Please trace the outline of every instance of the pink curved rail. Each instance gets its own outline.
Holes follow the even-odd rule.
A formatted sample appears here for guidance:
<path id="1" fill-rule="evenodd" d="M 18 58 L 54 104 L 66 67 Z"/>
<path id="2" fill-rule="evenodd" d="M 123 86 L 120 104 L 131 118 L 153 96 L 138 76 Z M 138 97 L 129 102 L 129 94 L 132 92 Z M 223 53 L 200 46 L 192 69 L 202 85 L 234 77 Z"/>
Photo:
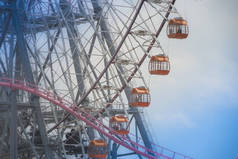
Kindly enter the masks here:
<path id="1" fill-rule="evenodd" d="M 193 159 L 192 157 L 188 156 L 185 155 L 174 151 L 170 149 L 154 143 L 152 141 L 151 143 L 154 147 L 155 148 L 161 152 L 165 152 L 169 154 L 170 154 L 173 159 L 179 158 L 188 159 Z M 141 137 L 137 137 L 139 139 L 137 143 L 143 142 L 142 138 Z M 130 136 L 136 138 L 136 137 L 137 136 L 131 133 L 129 133 Z M 237 158 L 238 159 L 238 155 Z"/>
<path id="2" fill-rule="evenodd" d="M 52 103 L 58 106 L 77 118 L 83 121 L 88 125 L 95 129 L 102 134 L 106 136 L 115 142 L 125 147 L 126 148 L 131 150 L 141 155 L 150 159 L 155 159 L 159 158 L 164 159 L 174 159 L 175 157 L 176 156 L 171 157 L 151 150 L 133 141 L 122 135 L 118 134 L 113 130 L 110 128 L 106 126 L 100 121 L 93 116 L 82 110 L 75 105 L 68 101 L 67 101 L 51 92 L 38 87 L 38 86 L 33 85 L 22 81 L 9 79 L 7 78 L 0 78 L 0 86 L 12 88 L 10 89 L 15 90 L 23 90 L 33 94 L 51 102 Z M 185 159 L 190 159 L 190 157 L 184 156 L 182 157 Z M 138 147 L 140 149 L 138 149 L 134 147 Z M 108 132 L 113 132 L 111 133 Z M 117 134 L 115 135 L 112 134 Z M 133 146 L 130 145 L 135 145 Z M 153 155 L 150 154 L 155 154 Z"/>

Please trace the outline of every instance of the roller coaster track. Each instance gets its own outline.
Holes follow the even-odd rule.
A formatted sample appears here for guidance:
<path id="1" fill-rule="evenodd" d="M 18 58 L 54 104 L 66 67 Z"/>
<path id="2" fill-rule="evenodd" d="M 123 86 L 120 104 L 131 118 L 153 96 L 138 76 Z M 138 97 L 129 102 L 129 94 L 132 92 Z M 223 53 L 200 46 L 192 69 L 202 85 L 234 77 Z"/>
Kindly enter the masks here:
<path id="1" fill-rule="evenodd" d="M 96 130 L 100 133 L 106 136 L 115 142 L 134 152 L 150 159 L 158 159 L 156 158 L 165 159 L 175 159 L 177 153 L 173 152 L 171 156 L 156 152 L 149 149 L 133 141 L 122 135 L 118 134 L 113 130 L 105 125 L 99 120 L 94 117 L 81 109 L 76 105 L 47 90 L 45 90 L 29 83 L 23 82 L 25 81 L 14 80 L 7 78 L 0 78 L 0 86 L 3 87 L 8 87 L 14 91 L 18 90 L 22 90 L 30 93 L 38 97 L 40 97 L 52 103 L 66 111 L 78 119 L 83 121 L 88 125 L 95 129 Z M 183 157 L 181 158 L 188 159 L 192 159 L 191 157 L 185 156 L 180 154 L 178 155 Z M 133 145 L 135 146 L 130 146 Z"/>

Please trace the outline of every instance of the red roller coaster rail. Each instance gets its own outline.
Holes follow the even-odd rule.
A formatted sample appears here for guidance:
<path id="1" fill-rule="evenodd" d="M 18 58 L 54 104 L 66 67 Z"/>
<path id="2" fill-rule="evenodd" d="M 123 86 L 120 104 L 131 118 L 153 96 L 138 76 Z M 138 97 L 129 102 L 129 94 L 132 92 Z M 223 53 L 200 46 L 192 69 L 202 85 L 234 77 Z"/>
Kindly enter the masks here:
<path id="1" fill-rule="evenodd" d="M 102 134 L 106 136 L 115 142 L 134 152 L 150 159 L 156 159 L 160 157 L 162 159 L 176 159 L 176 156 L 183 157 L 181 158 L 188 159 L 192 159 L 192 158 L 172 151 L 168 149 L 164 148 L 163 149 L 168 151 L 172 154 L 171 156 L 156 152 L 145 147 L 133 141 L 122 135 L 118 134 L 116 134 L 116 132 L 110 128 L 106 126 L 100 121 L 93 116 L 82 110 L 74 104 L 49 91 L 38 87 L 39 86 L 32 85 L 32 84 L 17 80 L 13 80 L 8 78 L 0 78 L 0 86 L 4 87 L 8 87 L 12 89 L 13 90 L 23 90 L 33 94 L 34 95 L 42 98 L 58 106 L 77 118 L 83 121 L 88 125 L 95 129 Z"/>

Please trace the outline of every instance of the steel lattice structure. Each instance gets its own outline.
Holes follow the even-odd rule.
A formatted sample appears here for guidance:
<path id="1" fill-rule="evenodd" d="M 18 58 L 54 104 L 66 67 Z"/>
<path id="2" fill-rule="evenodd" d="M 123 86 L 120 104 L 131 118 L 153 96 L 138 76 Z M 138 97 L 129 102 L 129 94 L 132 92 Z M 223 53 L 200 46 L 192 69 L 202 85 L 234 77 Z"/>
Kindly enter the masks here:
<path id="1" fill-rule="evenodd" d="M 148 89 L 140 68 L 152 50 L 158 50 L 163 52 L 158 38 L 165 24 L 168 20 L 170 13 L 177 14 L 177 10 L 173 7 L 176 0 L 56 0 L 0 0 L 0 113 L 0 158 L 20 159 L 31 158 L 45 158 L 49 159 L 56 158 L 72 158 L 72 156 L 80 158 L 88 158 L 88 146 L 90 141 L 96 138 L 101 138 L 107 142 L 108 159 L 132 155 L 138 158 L 191 158 L 161 147 L 154 145 L 145 120 L 143 116 L 143 109 L 129 106 L 131 89 L 142 86 Z M 110 118 L 119 114 L 126 116 L 129 120 L 127 127 L 131 133 L 127 135 L 116 134 L 109 124 Z"/>

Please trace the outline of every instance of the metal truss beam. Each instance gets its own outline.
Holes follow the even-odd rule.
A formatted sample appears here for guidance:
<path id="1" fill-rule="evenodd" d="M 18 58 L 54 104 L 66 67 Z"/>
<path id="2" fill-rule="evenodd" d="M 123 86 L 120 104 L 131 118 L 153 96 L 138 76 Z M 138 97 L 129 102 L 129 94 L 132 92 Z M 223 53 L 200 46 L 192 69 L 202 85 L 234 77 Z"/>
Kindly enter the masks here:
<path id="1" fill-rule="evenodd" d="M 70 46 L 71 50 L 74 67 L 76 75 L 78 85 L 80 92 L 79 91 L 80 96 L 82 96 L 85 89 L 85 86 L 81 67 L 80 63 L 80 59 L 81 53 L 77 45 L 77 41 L 74 40 L 77 39 L 78 35 L 76 30 L 75 28 L 75 24 L 71 18 L 73 17 L 72 14 L 71 9 L 71 5 L 65 0 L 60 0 L 60 3 L 64 5 L 61 5 L 61 9 L 63 13 L 65 24 L 67 28 L 67 32 Z"/>
<path id="2" fill-rule="evenodd" d="M 35 83 L 33 76 L 32 69 L 31 71 L 31 66 L 27 52 L 26 46 L 26 42 L 24 36 L 23 27 L 24 19 L 23 21 L 24 16 L 24 12 L 21 12 L 25 9 L 24 8 L 23 4 L 25 3 L 21 0 L 13 2 L 12 3 L 12 11 L 13 19 L 12 17 L 13 24 L 16 34 L 17 43 L 16 50 L 16 55 L 20 58 L 16 60 L 22 61 L 21 62 L 26 81 L 30 83 Z M 45 126 L 41 112 L 39 100 L 39 98 L 35 96 L 32 96 L 31 101 L 32 103 L 35 107 L 35 111 L 36 115 L 42 142 L 44 146 L 44 149 L 45 155 L 47 159 L 51 159 L 52 157 L 50 148 L 48 146 L 48 141 Z"/>
<path id="3" fill-rule="evenodd" d="M 17 117 L 16 100 L 16 91 L 11 90 L 13 91 L 11 91 L 10 100 L 11 101 L 10 104 L 11 109 L 10 114 L 11 114 L 10 123 L 10 159 L 17 159 L 18 157 L 18 151 L 17 134 Z"/>
<path id="4" fill-rule="evenodd" d="M 5 38 L 7 31 L 8 30 L 11 18 L 11 13 L 9 13 L 8 16 L 7 16 L 5 21 L 6 21 L 4 25 L 3 24 L 3 28 L 0 40 L 0 49 Z"/>
<path id="5" fill-rule="evenodd" d="M 142 137 L 144 143 L 147 148 L 152 150 L 152 146 L 151 143 L 150 138 L 147 132 L 150 130 L 146 130 L 143 122 L 140 115 L 139 111 L 138 111 L 135 107 L 133 112 L 136 122 L 137 120 L 139 130 Z M 106 42 L 110 51 L 111 55 L 113 56 L 116 51 L 114 44 L 106 24 L 105 20 L 102 17 L 101 22 L 101 26 L 102 32 L 106 40 Z M 124 71 L 121 65 L 119 64 L 117 64 L 117 66 L 119 69 L 118 74 L 120 78 L 122 85 L 126 85 L 125 89 L 125 92 L 128 100 L 129 102 L 130 96 L 130 90 L 131 90 L 126 84 L 126 82 L 122 76 L 121 74 L 124 74 Z M 101 10 L 101 9 L 98 3 L 98 0 L 92 0 L 92 3 L 96 14 L 100 14 Z"/>
<path id="6" fill-rule="evenodd" d="M 118 148 L 116 147 L 118 147 L 116 143 L 113 143 L 112 147 L 111 158 L 112 159 L 116 159 L 117 157 L 117 152 Z"/>
<path id="7" fill-rule="evenodd" d="M 117 155 L 117 157 L 123 157 L 127 156 L 136 155 L 136 153 L 132 152 L 133 153 L 120 154 Z"/>
<path id="8" fill-rule="evenodd" d="M 10 11 L 11 9 L 9 5 L 0 5 L 0 11 L 5 12 L 6 11 Z M 4 1 L 6 0 L 2 0 L 0 1 Z"/>

